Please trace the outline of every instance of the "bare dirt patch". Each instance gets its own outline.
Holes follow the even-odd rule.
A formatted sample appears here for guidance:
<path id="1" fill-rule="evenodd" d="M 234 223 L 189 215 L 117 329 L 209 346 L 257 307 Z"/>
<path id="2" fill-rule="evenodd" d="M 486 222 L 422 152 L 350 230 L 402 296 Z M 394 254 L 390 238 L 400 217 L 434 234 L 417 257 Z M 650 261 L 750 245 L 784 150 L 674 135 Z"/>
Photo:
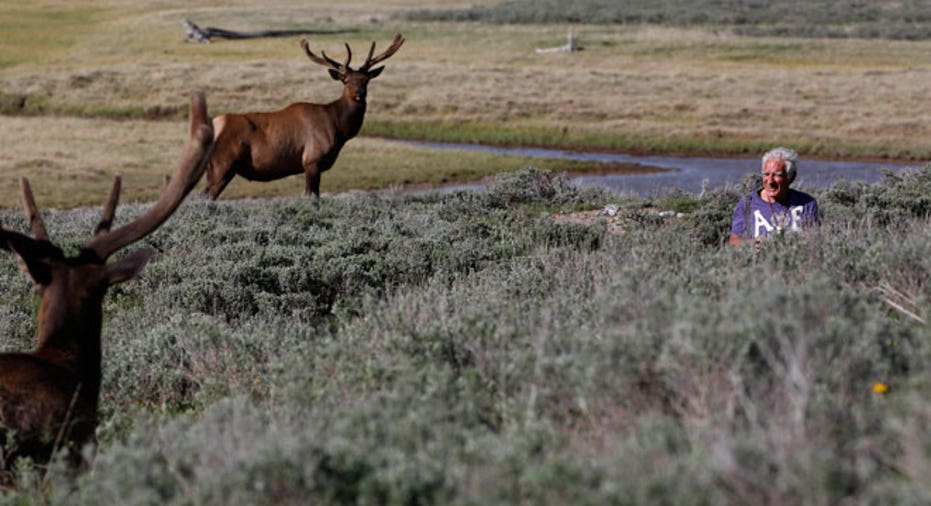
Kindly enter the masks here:
<path id="1" fill-rule="evenodd" d="M 624 222 L 619 212 L 613 215 L 607 214 L 603 208 L 597 210 L 576 211 L 563 214 L 558 214 L 553 216 L 553 220 L 558 223 L 575 223 L 585 225 L 592 225 L 601 220 L 607 222 L 607 234 L 618 235 L 625 233 Z"/>

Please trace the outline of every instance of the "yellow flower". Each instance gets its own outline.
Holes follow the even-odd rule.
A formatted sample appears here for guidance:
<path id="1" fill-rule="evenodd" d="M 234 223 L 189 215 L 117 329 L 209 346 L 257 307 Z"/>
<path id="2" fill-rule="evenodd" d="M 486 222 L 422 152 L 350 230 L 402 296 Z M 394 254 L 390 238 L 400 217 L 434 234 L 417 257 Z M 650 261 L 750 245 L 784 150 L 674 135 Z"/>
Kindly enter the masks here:
<path id="1" fill-rule="evenodd" d="M 881 394 L 886 393 L 889 389 L 889 385 L 885 383 L 881 382 L 874 382 L 872 385 L 872 389 L 874 393 Z"/>

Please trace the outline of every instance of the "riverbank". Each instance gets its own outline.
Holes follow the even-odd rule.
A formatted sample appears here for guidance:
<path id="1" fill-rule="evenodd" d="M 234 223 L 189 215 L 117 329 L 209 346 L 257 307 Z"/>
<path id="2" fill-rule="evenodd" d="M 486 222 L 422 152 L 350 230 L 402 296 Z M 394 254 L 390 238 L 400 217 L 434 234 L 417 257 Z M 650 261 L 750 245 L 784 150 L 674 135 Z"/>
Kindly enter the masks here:
<path id="1" fill-rule="evenodd" d="M 511 156 L 531 157 L 541 160 L 567 160 L 601 164 L 605 167 L 617 166 L 627 168 L 622 171 L 567 171 L 575 184 L 607 187 L 615 191 L 634 193 L 645 196 L 674 191 L 696 192 L 738 184 L 746 177 L 759 171 L 759 157 L 728 158 L 663 155 L 643 155 L 597 151 L 591 152 L 546 149 L 533 147 L 511 148 L 473 144 L 406 141 L 391 141 L 421 148 L 453 152 L 477 152 L 490 153 L 504 157 Z M 876 183 L 880 181 L 885 171 L 896 172 L 912 167 L 923 167 L 926 162 L 911 163 L 895 162 L 871 162 L 856 160 L 819 160 L 801 156 L 799 162 L 799 176 L 795 187 L 812 190 L 823 188 L 842 180 Z M 444 185 L 445 189 L 475 187 L 478 181 L 459 181 L 458 184 Z"/>
<path id="2" fill-rule="evenodd" d="M 666 135 L 617 131 L 594 131 L 590 128 L 582 127 L 573 132 L 569 127 L 555 127 L 515 126 L 503 124 L 464 123 L 444 124 L 393 121 L 388 123 L 373 120 L 366 123 L 365 135 L 386 140 L 489 145 L 504 148 L 532 148 L 611 153 L 622 153 L 639 156 L 659 155 L 685 157 L 743 158 L 757 156 L 777 145 L 787 145 L 809 158 L 828 161 L 837 160 L 876 162 L 907 163 L 931 159 L 931 150 L 917 149 L 903 149 L 896 145 L 864 145 L 843 141 L 827 146 L 808 140 L 788 142 L 783 139 L 748 139 L 739 133 L 727 138 L 720 135 L 709 138 L 701 136 L 670 137 Z"/>

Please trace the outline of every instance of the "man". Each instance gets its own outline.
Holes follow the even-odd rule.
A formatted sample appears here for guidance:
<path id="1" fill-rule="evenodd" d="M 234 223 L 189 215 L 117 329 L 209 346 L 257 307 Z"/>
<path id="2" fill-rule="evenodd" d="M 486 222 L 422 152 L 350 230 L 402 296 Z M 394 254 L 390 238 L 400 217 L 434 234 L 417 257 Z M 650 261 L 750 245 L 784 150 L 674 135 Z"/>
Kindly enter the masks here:
<path id="1" fill-rule="evenodd" d="M 739 201 L 734 212 L 729 243 L 737 246 L 747 240 L 755 241 L 786 230 L 797 231 L 805 227 L 820 223 L 820 214 L 817 202 L 811 195 L 789 188 L 797 174 L 797 153 L 789 148 L 777 147 L 762 156 L 762 172 L 763 186 L 760 190 L 752 192 Z"/>

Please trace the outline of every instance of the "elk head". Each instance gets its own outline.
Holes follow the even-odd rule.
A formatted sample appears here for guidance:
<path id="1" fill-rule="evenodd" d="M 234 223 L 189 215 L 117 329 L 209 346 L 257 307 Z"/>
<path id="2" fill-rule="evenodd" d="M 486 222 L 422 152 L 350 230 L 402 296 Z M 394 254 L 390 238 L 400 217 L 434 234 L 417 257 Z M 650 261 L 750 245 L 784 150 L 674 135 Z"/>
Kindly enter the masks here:
<path id="1" fill-rule="evenodd" d="M 371 68 L 392 56 L 402 45 L 405 40 L 401 34 L 396 34 L 391 46 L 377 56 L 373 56 L 376 44 L 373 40 L 365 62 L 359 68 L 354 70 L 349 66 L 351 61 L 352 53 L 348 43 L 345 44 L 347 54 L 345 62 L 340 63 L 328 57 L 325 52 L 321 51 L 322 56 L 318 56 L 311 51 L 306 40 L 302 39 L 299 43 L 311 61 L 327 67 L 330 75 L 333 79 L 341 81 L 345 86 L 345 96 L 353 101 L 364 104 L 366 98 L 368 81 L 378 76 L 383 71 L 384 67 Z"/>
<path id="2" fill-rule="evenodd" d="M 101 377 L 101 349 L 102 302 L 109 286 L 131 279 L 139 273 L 155 251 L 150 248 L 140 249 L 109 264 L 106 260 L 114 253 L 153 232 L 174 212 L 202 175 L 213 144 L 213 129 L 207 114 L 204 96 L 196 92 L 191 98 L 190 133 L 186 149 L 170 181 L 155 204 L 140 217 L 113 231 L 111 227 L 119 198 L 121 179 L 116 175 L 93 238 L 74 256 L 68 256 L 50 241 L 43 221 L 38 211 L 29 182 L 24 177 L 20 182 L 24 210 L 32 231 L 32 237 L 0 226 L 0 248 L 13 252 L 40 292 L 40 301 L 37 319 L 37 349 L 30 353 L 0 353 L 0 435 L 11 429 L 31 447 L 36 439 L 58 435 L 78 449 L 93 438 Z M 50 454 L 49 448 L 38 450 L 40 455 Z"/>

